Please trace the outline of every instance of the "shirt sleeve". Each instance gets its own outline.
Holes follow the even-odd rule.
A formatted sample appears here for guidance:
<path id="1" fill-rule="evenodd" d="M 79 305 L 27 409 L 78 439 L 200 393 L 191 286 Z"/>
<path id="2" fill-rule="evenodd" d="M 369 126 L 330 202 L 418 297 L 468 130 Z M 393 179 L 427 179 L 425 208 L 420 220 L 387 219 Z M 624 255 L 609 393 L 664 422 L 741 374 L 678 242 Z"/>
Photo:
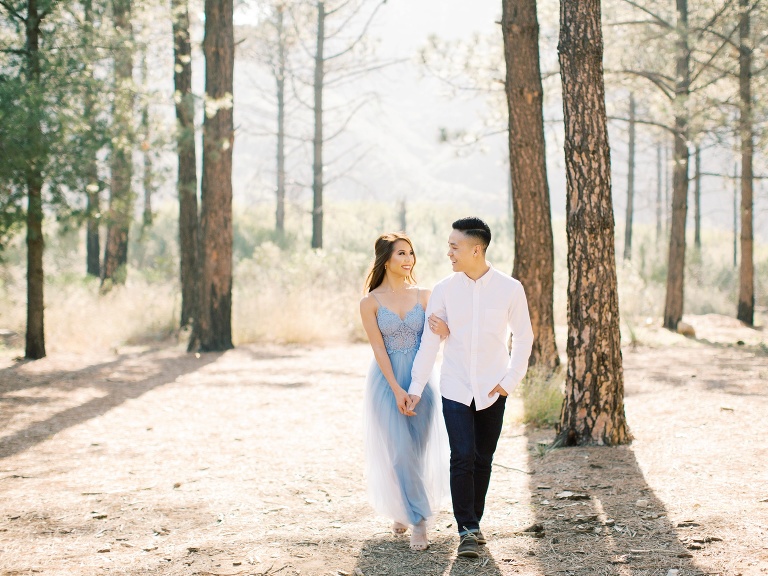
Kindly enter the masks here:
<path id="1" fill-rule="evenodd" d="M 533 343 L 533 334 L 525 292 L 521 284 L 516 284 L 517 293 L 513 299 L 513 303 L 508 311 L 508 324 L 513 336 L 513 342 L 510 357 L 505 376 L 501 383 L 502 388 L 509 394 L 518 386 L 526 374 Z"/>
<path id="2" fill-rule="evenodd" d="M 421 396 L 432 372 L 441 341 L 440 336 L 432 332 L 426 322 L 430 315 L 434 313 L 443 320 L 447 322 L 443 284 L 438 284 L 434 288 L 429 300 L 425 314 L 425 325 L 422 335 L 419 349 L 414 360 L 411 383 L 408 390 L 409 394 Z"/>

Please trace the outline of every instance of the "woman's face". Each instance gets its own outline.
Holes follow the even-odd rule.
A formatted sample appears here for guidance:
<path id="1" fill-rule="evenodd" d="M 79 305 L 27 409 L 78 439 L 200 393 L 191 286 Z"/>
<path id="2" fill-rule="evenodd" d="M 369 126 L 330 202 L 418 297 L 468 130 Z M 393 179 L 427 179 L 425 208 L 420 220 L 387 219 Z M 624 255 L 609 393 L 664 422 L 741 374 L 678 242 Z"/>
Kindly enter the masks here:
<path id="1" fill-rule="evenodd" d="M 404 240 L 397 240 L 394 244 L 393 251 L 387 263 L 387 270 L 399 276 L 409 277 L 415 264 L 415 255 L 413 250 L 408 242 Z"/>

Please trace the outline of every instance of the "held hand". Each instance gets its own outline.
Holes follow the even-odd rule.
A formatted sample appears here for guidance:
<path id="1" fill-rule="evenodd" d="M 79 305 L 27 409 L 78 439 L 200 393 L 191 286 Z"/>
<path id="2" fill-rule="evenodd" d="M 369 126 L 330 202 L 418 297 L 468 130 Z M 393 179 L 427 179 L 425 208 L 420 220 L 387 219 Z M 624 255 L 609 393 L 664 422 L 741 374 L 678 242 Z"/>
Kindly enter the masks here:
<path id="1" fill-rule="evenodd" d="M 398 409 L 402 415 L 411 416 L 415 415 L 415 412 L 412 411 L 412 407 L 410 406 L 411 400 L 409 396 L 405 390 L 399 388 L 395 393 L 396 400 Z"/>
<path id="2" fill-rule="evenodd" d="M 504 388 L 499 384 L 487 395 L 490 397 L 497 393 L 501 396 L 505 397 L 509 395 L 508 394 Z"/>
<path id="3" fill-rule="evenodd" d="M 447 323 L 433 313 L 432 313 L 428 319 L 429 326 L 432 332 L 441 337 L 441 339 L 445 339 L 450 333 Z"/>
<path id="4" fill-rule="evenodd" d="M 414 415 L 417 414 L 413 411 L 415 407 L 419 402 L 420 400 L 420 396 L 410 394 L 409 397 L 408 409 L 413 413 L 409 415 Z"/>

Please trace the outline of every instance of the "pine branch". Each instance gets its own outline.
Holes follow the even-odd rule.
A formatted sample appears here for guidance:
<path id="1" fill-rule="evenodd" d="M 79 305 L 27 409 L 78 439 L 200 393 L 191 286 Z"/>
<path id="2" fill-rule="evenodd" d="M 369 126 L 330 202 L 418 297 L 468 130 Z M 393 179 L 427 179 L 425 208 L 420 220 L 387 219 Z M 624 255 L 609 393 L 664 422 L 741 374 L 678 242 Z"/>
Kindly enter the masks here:
<path id="1" fill-rule="evenodd" d="M 381 0 L 377 5 L 370 15 L 359 35 L 347 48 L 333 55 L 325 57 L 324 62 L 338 58 L 354 49 L 362 40 L 365 36 L 369 27 L 380 8 L 385 4 L 387 0 Z"/>
<path id="2" fill-rule="evenodd" d="M 657 24 L 670 30 L 674 30 L 675 27 L 659 16 L 653 12 L 643 6 L 632 0 L 625 0 L 623 1 L 635 8 L 640 10 L 650 16 Z"/>
<path id="3" fill-rule="evenodd" d="M 713 66 L 713 61 L 724 48 L 730 44 L 733 44 L 730 42 L 730 38 L 739 28 L 740 24 L 737 24 L 735 27 L 723 42 L 718 47 L 711 55 L 707 63 L 703 64 L 701 69 L 695 74 L 693 76 L 690 81 L 690 84 L 693 85 L 700 75 L 711 66 Z"/>
<path id="4" fill-rule="evenodd" d="M 404 58 L 400 59 L 396 59 L 367 67 L 364 67 L 353 70 L 345 74 L 337 76 L 330 80 L 326 80 L 324 86 L 333 86 L 341 84 L 345 82 L 374 71 L 380 70 L 396 64 L 400 64 L 408 61 L 408 58 Z"/>
<path id="5" fill-rule="evenodd" d="M 347 118 L 335 133 L 327 137 L 323 138 L 323 142 L 329 142 L 337 137 L 344 132 L 349 124 L 353 118 L 357 113 L 364 106 L 371 101 L 372 97 L 368 96 L 363 99 L 349 114 Z"/>
<path id="6" fill-rule="evenodd" d="M 647 125 L 652 126 L 663 129 L 674 135 L 676 132 L 674 128 L 667 125 L 649 120 L 644 120 L 636 118 L 633 120 L 637 124 Z M 607 116 L 607 119 L 616 121 L 629 122 L 628 118 L 616 116 Z"/>
<path id="7" fill-rule="evenodd" d="M 12 17 L 26 24 L 27 20 L 21 14 L 17 12 L 15 8 L 6 1 L 8 0 L 0 0 L 0 6 L 4 7 Z"/>
<path id="8" fill-rule="evenodd" d="M 638 76 L 647 79 L 657 86 L 668 99 L 674 100 L 674 90 L 671 86 L 664 83 L 665 80 L 672 84 L 675 80 L 665 75 L 650 72 L 627 69 L 623 70 L 615 71 L 606 70 L 606 73 L 613 74 L 625 74 Z"/>

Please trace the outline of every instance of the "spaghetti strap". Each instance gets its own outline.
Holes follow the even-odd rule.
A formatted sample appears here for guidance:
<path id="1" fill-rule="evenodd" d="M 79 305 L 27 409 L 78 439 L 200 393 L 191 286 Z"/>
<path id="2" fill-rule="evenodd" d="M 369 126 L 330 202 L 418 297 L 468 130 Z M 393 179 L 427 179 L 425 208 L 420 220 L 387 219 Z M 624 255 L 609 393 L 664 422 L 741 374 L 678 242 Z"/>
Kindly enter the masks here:
<path id="1" fill-rule="evenodd" d="M 383 305 L 382 304 L 374 292 L 370 291 L 369 294 L 372 295 L 379 305 Z"/>

